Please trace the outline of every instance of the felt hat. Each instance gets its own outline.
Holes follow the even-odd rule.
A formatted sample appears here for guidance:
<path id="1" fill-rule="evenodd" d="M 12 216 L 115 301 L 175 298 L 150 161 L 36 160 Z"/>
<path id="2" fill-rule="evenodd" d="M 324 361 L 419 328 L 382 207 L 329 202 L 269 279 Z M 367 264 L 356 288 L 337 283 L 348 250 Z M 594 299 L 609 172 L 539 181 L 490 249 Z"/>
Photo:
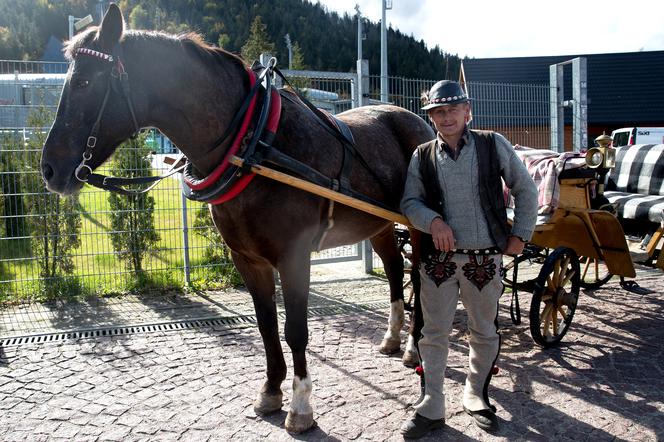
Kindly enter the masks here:
<path id="1" fill-rule="evenodd" d="M 423 94 L 423 105 L 422 110 L 428 110 L 436 107 L 468 102 L 470 99 L 458 82 L 450 80 L 441 80 L 434 84 L 428 93 Z"/>

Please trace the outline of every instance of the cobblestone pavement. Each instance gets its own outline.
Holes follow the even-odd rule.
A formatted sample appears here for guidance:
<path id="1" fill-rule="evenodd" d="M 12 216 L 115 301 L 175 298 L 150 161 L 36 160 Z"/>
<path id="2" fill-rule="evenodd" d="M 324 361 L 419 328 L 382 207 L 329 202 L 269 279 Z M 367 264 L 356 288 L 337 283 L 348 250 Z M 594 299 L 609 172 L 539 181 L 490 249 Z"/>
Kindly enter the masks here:
<path id="1" fill-rule="evenodd" d="M 301 435 L 290 435 L 282 428 L 291 395 L 292 369 L 288 353 L 289 375 L 285 383 L 283 411 L 264 417 L 256 416 L 251 405 L 264 379 L 264 360 L 261 340 L 254 323 L 248 295 L 242 291 L 88 301 L 84 303 L 25 307 L 0 313 L 0 440 L 185 440 L 402 440 L 398 428 L 412 412 L 408 405 L 418 396 L 418 380 L 413 371 L 402 366 L 399 355 L 385 357 L 376 351 L 388 321 L 387 283 L 383 280 L 346 269 L 332 274 L 319 270 L 313 276 L 308 357 L 314 381 L 312 400 L 317 427 Z M 583 293 L 570 330 L 559 348 L 544 351 L 532 344 L 527 323 L 528 296 L 521 297 L 525 323 L 517 326 L 510 323 L 507 294 L 502 301 L 500 319 L 504 341 L 498 372 L 489 391 L 497 407 L 501 430 L 492 436 L 477 429 L 462 409 L 460 400 L 466 365 L 467 330 L 464 312 L 460 310 L 455 323 L 446 382 L 447 400 L 447 425 L 424 440 L 664 440 L 664 277 L 660 271 L 639 269 L 637 281 L 654 292 L 643 296 L 622 290 L 614 280 L 598 291 Z M 6 338 L 20 335 L 32 338 Z"/>

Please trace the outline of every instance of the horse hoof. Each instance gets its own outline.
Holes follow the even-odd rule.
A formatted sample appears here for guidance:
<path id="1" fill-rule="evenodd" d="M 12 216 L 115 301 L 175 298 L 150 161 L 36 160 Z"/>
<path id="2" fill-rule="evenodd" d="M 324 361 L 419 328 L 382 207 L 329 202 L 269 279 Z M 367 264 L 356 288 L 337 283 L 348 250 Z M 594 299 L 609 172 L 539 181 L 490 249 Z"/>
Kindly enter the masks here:
<path id="1" fill-rule="evenodd" d="M 271 395 L 261 392 L 257 398 L 254 403 L 254 410 L 257 414 L 264 415 L 272 413 L 281 409 L 283 405 L 283 395 L 282 393 Z"/>
<path id="2" fill-rule="evenodd" d="M 400 340 L 396 339 L 390 339 L 384 338 L 380 345 L 379 351 L 381 354 L 390 355 L 399 352 L 400 348 Z"/>
<path id="3" fill-rule="evenodd" d="M 411 368 L 415 367 L 420 364 L 419 363 L 419 357 L 417 353 L 409 351 L 405 351 L 402 357 L 402 362 L 404 366 Z"/>
<path id="4" fill-rule="evenodd" d="M 315 423 L 313 417 L 313 413 L 299 414 L 294 413 L 291 411 L 289 411 L 286 418 L 285 423 L 285 429 L 290 433 L 298 434 L 303 432 L 313 427 Z"/>

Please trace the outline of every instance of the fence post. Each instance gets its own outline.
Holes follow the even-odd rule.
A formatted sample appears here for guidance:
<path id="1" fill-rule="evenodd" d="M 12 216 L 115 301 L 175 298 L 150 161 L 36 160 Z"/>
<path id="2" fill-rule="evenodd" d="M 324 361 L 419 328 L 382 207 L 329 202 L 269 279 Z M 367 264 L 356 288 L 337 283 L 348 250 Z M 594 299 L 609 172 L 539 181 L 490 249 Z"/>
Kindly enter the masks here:
<path id="1" fill-rule="evenodd" d="M 365 59 L 357 60 L 357 98 L 356 100 L 357 106 L 364 106 L 369 104 L 369 100 L 368 100 L 370 87 L 369 72 L 369 61 Z M 373 250 L 369 240 L 364 240 L 357 246 L 361 248 L 361 253 L 365 272 L 369 273 L 373 271 Z"/>
<path id="2" fill-rule="evenodd" d="M 588 147 L 587 114 L 587 65 L 585 57 L 578 57 L 572 60 L 573 94 L 573 130 L 574 136 L 573 151 L 577 152 Z"/>
<path id="3" fill-rule="evenodd" d="M 362 257 L 364 265 L 364 269 L 366 273 L 371 273 L 373 270 L 373 251 L 370 240 L 365 240 L 360 243 L 362 250 Z"/>
<path id="4" fill-rule="evenodd" d="M 365 59 L 357 61 L 357 89 L 356 87 L 357 95 L 357 106 L 359 107 L 364 106 L 368 104 L 368 100 L 370 87 L 369 80 L 369 61 Z"/>
<path id="5" fill-rule="evenodd" d="M 562 102 L 564 98 L 563 69 L 563 64 L 550 65 L 550 135 L 551 149 L 555 150 L 558 152 L 564 152 L 564 110 Z"/>
<path id="6" fill-rule="evenodd" d="M 191 282 L 190 273 L 190 266 L 189 243 L 188 229 L 187 210 L 187 199 L 181 191 L 182 213 L 183 239 L 183 250 L 184 270 L 184 274 L 185 286 L 189 287 Z M 185 185 L 184 184 L 181 180 L 181 185 Z"/>

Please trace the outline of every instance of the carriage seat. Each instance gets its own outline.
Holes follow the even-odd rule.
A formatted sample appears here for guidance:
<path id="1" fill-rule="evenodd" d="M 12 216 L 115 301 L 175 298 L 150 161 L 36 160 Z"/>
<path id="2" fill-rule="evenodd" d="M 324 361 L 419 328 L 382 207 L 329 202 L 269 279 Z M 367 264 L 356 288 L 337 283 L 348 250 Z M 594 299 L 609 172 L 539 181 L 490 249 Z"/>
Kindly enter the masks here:
<path id="1" fill-rule="evenodd" d="M 649 144 L 621 147 L 616 149 L 616 166 L 608 174 L 604 195 L 617 208 L 617 217 L 625 219 L 631 219 L 659 224 L 664 223 L 664 144 Z"/>
<path id="2" fill-rule="evenodd" d="M 585 158 L 577 153 L 571 152 L 561 153 L 549 150 L 531 148 L 518 145 L 514 145 L 515 152 L 519 158 L 525 165 L 538 188 L 538 224 L 545 224 L 546 218 L 552 214 L 559 205 L 560 201 L 561 179 L 566 178 L 583 178 L 583 174 L 587 172 L 585 165 Z M 504 188 L 508 207 L 513 207 L 513 200 L 509 194 L 509 190 Z"/>

